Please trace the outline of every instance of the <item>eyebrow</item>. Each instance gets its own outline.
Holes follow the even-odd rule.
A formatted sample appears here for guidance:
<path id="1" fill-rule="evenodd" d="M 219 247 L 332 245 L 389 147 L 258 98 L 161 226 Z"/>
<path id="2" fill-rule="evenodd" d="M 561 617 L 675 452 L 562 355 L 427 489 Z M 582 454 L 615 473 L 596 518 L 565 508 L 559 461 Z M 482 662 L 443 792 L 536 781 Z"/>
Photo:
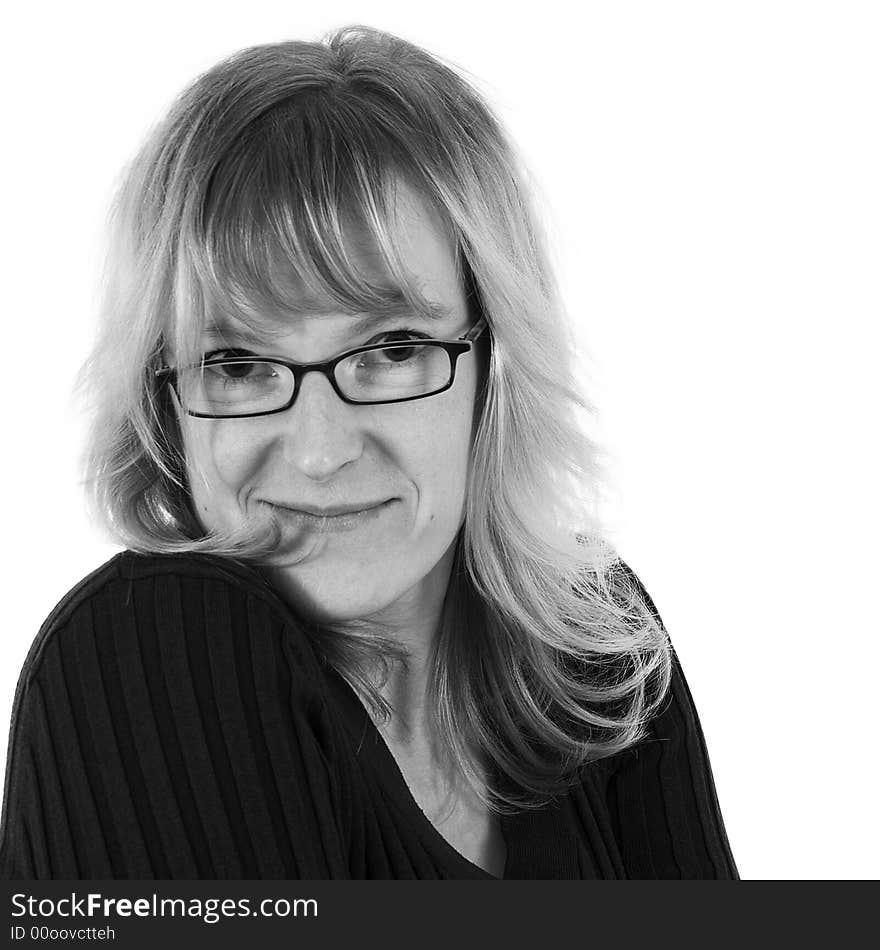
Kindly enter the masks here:
<path id="1" fill-rule="evenodd" d="M 353 332 L 362 333 L 383 326 L 404 316 L 436 322 L 452 317 L 455 313 L 450 307 L 426 298 L 421 298 L 419 307 L 416 309 L 400 295 L 401 299 L 390 302 L 380 313 L 351 314 Z M 264 342 L 265 335 L 258 334 L 242 322 L 218 317 L 208 322 L 204 329 L 205 335 L 215 338 L 231 337 L 246 342 L 257 343 Z M 299 302 L 291 309 L 292 313 L 302 314 L 327 312 L 326 306 L 309 307 L 306 302 Z"/>

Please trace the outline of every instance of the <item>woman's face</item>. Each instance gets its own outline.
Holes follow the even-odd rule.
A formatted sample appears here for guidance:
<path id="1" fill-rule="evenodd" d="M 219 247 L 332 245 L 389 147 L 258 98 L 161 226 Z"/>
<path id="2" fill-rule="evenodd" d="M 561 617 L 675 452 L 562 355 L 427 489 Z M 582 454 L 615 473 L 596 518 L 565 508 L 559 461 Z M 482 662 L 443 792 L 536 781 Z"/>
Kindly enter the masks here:
<path id="1" fill-rule="evenodd" d="M 181 414 L 180 418 L 194 508 L 204 528 L 226 530 L 273 514 L 282 528 L 282 545 L 271 570 L 284 595 L 305 614 L 324 621 L 377 617 L 400 622 L 439 611 L 447 585 L 456 536 L 462 524 L 474 426 L 477 362 L 474 349 L 459 358 L 454 385 L 441 394 L 398 404 L 354 405 L 342 402 L 324 375 L 314 371 L 304 377 L 294 406 L 282 413 L 246 419 L 203 419 Z M 282 333 L 263 346 L 236 340 L 233 329 L 224 331 L 224 345 L 301 362 L 324 361 L 354 346 L 383 341 L 383 333 L 408 328 L 441 339 L 457 339 L 471 326 L 465 295 L 455 270 L 453 245 L 436 214 L 409 189 L 401 188 L 398 207 L 403 258 L 425 297 L 447 312 L 432 319 L 413 313 L 365 329 L 352 314 L 271 315 L 275 322 L 284 321 Z M 299 514 L 296 510 L 377 506 L 383 506 L 356 518 L 317 519 Z M 349 249 L 359 266 L 386 277 L 377 252 L 354 239 Z M 204 340 L 205 352 L 218 349 L 216 338 Z"/>

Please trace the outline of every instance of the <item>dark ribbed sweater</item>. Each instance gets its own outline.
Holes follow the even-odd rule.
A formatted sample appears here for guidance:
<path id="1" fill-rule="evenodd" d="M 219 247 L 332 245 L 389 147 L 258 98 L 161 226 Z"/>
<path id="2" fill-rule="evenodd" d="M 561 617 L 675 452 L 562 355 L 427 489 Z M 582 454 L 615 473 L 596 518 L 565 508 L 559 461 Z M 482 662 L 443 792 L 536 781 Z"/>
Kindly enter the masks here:
<path id="1" fill-rule="evenodd" d="M 413 799 L 392 754 L 352 689 L 334 670 L 320 661 L 301 625 L 258 572 L 225 559 L 201 556 L 146 556 L 124 552 L 88 577 L 64 598 L 41 629 L 24 666 L 14 702 L 3 805 L 0 877 L 17 879 L 284 878 L 319 879 L 491 879 L 447 843 Z M 679 661 L 675 657 L 671 692 L 641 744 L 584 768 L 581 783 L 546 807 L 500 818 L 507 851 L 505 878 L 737 878 L 720 812 L 702 731 Z"/>

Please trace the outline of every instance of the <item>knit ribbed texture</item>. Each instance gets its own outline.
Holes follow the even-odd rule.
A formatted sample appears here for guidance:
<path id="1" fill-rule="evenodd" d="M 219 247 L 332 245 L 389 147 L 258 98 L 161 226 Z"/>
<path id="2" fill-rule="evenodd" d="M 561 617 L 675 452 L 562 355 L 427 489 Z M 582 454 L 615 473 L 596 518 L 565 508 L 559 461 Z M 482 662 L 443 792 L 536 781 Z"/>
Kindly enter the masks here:
<path id="1" fill-rule="evenodd" d="M 24 666 L 14 704 L 3 806 L 0 875 L 3 879 L 279 879 L 489 879 L 489 875 L 456 852 L 420 811 L 392 755 L 357 698 L 337 673 L 322 666 L 296 618 L 255 570 L 215 557 L 135 555 L 127 551 L 108 562 L 65 597 L 41 629 Z M 737 872 L 725 834 L 700 724 L 677 660 L 671 693 L 645 742 L 586 770 L 581 784 L 549 806 L 500 820 L 508 854 L 505 878 L 736 878 Z"/>

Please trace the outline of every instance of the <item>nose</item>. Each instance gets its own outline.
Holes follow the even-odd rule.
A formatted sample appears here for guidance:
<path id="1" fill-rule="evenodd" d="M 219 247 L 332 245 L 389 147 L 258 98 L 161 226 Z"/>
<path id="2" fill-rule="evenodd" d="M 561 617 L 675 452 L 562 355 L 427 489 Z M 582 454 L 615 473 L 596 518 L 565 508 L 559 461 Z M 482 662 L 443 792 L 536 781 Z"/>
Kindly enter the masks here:
<path id="1" fill-rule="evenodd" d="M 361 456 L 363 445 L 359 422 L 353 416 L 361 407 L 347 404 L 338 396 L 329 380 L 320 372 L 314 371 L 306 374 L 302 380 L 294 405 L 287 411 L 276 416 L 282 426 L 280 434 L 285 460 L 311 479 L 320 482 L 332 477 L 340 468 Z"/>

